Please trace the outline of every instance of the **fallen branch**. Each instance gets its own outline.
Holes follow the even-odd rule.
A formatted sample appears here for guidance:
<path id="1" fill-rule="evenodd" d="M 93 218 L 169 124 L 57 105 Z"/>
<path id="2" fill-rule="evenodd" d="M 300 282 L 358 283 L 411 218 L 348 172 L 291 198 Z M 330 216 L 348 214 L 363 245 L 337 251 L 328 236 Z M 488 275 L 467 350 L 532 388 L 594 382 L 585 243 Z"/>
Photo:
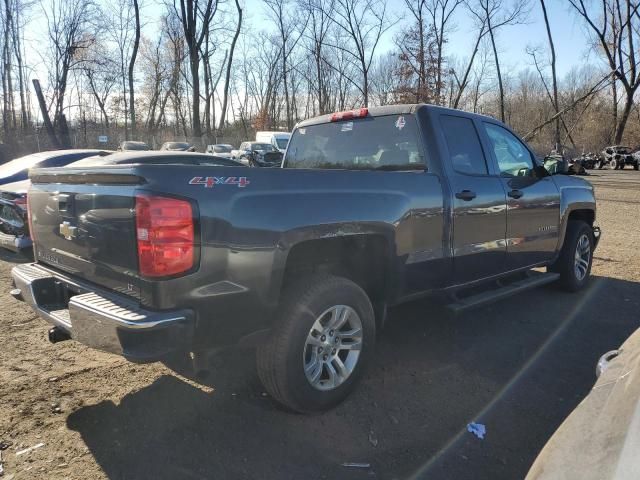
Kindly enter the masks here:
<path id="1" fill-rule="evenodd" d="M 561 110 L 545 121 L 523 136 L 524 141 L 528 141 L 535 137 L 544 127 L 555 121 L 555 120 L 574 108 L 580 103 L 605 87 L 608 83 L 604 83 L 610 78 L 610 73 L 606 73 L 608 74 L 598 82 L 585 94 L 577 99 L 570 105 Z"/>

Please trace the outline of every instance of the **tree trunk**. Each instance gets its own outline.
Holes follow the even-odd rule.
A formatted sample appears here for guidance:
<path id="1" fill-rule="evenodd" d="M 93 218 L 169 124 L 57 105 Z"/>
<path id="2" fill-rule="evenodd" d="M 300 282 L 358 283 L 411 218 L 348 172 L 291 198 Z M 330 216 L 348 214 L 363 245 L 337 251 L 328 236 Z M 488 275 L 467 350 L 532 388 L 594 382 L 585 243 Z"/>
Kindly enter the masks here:
<path id="1" fill-rule="evenodd" d="M 243 11 L 238 0 L 234 0 L 238 14 L 238 21 L 235 33 L 231 44 L 230 49 L 225 78 L 225 82 L 221 112 L 220 120 L 218 130 L 222 130 L 225 122 L 229 95 L 229 88 L 233 58 L 235 48 L 241 29 Z"/>
<path id="2" fill-rule="evenodd" d="M 556 66 L 556 56 L 554 44 L 551 32 L 546 8 L 544 0 L 540 0 L 541 5 L 543 12 L 551 55 L 552 82 L 553 94 L 553 105 L 556 115 L 559 111 L 558 94 Z M 559 116 L 555 122 L 554 142 L 556 150 L 560 148 L 561 141 L 560 132 L 560 123 L 561 119 Z"/>
<path id="3" fill-rule="evenodd" d="M 505 123 L 504 90 L 502 78 L 500 69 L 499 58 L 495 42 L 495 38 L 493 33 L 493 29 L 491 25 L 490 19 L 488 17 L 488 33 L 489 31 L 493 51 L 499 87 L 499 94 L 500 116 L 502 122 Z"/>
<path id="4" fill-rule="evenodd" d="M 134 69 L 139 46 L 141 32 L 140 31 L 140 17 L 138 0 L 133 0 L 135 15 L 135 35 L 132 53 L 129 63 L 128 72 L 129 94 L 129 109 L 131 128 L 132 138 L 135 138 L 136 132 L 135 104 L 134 83 Z"/>
<path id="5" fill-rule="evenodd" d="M 625 104 L 621 115 L 618 123 L 616 127 L 616 131 L 614 140 L 614 144 L 619 145 L 622 143 L 624 131 L 631 111 L 633 107 L 634 103 L 634 90 L 627 90 L 626 95 Z"/>
<path id="6" fill-rule="evenodd" d="M 192 120 L 193 124 L 192 131 L 192 136 L 200 138 L 202 134 L 200 116 L 200 90 L 199 67 L 199 57 L 198 50 L 196 47 L 190 54 L 190 67 L 192 78 Z"/>

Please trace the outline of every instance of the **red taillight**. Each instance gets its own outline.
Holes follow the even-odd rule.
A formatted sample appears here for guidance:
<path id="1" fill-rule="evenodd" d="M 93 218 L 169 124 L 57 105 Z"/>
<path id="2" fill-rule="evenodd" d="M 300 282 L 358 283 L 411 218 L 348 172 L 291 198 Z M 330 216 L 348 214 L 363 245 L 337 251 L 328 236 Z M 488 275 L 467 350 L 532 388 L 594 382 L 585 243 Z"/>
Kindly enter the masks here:
<path id="1" fill-rule="evenodd" d="M 183 273 L 193 268 L 194 264 L 194 221 L 192 207 L 188 201 L 158 196 L 142 195 L 136 195 L 136 226 L 139 266 L 141 275 L 148 277 L 160 277 L 171 276 Z"/>
<path id="2" fill-rule="evenodd" d="M 368 108 L 361 108 L 354 110 L 341 112 L 337 112 L 332 114 L 330 119 L 332 122 L 352 119 L 355 118 L 362 118 L 368 116 Z"/>

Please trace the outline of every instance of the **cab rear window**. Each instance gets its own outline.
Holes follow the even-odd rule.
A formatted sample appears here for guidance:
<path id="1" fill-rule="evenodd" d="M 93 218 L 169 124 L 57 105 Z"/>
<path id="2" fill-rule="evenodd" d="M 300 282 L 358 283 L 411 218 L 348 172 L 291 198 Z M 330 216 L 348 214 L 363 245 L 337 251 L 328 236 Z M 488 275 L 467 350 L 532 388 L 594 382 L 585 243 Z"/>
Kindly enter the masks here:
<path id="1" fill-rule="evenodd" d="M 283 164 L 284 168 L 328 169 L 371 170 L 426 170 L 426 165 L 421 146 L 415 117 L 410 114 L 360 118 L 308 126 L 296 129 L 290 140 Z"/>

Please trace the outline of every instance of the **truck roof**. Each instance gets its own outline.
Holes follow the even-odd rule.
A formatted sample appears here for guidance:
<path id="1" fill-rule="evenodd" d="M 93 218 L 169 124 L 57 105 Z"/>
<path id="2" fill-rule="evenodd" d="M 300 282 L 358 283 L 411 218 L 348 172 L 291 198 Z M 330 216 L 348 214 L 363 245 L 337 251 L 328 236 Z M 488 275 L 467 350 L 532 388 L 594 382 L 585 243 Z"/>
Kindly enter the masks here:
<path id="1" fill-rule="evenodd" d="M 390 115 L 415 114 L 419 109 L 426 108 L 430 110 L 439 110 L 447 112 L 454 112 L 459 115 L 460 114 L 471 117 L 477 117 L 496 121 L 493 117 L 435 105 L 422 103 L 416 104 L 401 104 L 381 106 L 372 107 L 368 107 L 368 116 L 374 117 Z M 330 122 L 333 112 L 301 121 L 297 124 L 297 128 L 302 127 Z"/>

